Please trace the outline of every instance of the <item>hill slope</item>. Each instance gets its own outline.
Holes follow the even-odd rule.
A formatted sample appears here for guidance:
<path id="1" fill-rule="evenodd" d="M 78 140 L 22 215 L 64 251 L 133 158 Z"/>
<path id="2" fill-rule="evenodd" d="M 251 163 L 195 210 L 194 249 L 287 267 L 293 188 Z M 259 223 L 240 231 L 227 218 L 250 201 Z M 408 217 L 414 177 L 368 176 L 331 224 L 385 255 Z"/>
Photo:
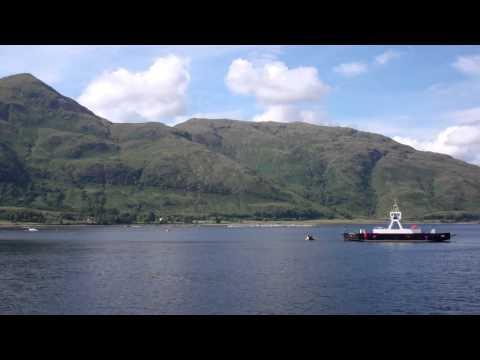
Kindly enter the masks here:
<path id="1" fill-rule="evenodd" d="M 157 123 L 131 124 L 115 124 L 101 118 L 27 73 L 0 79 L 0 206 L 31 208 L 56 211 L 65 218 L 80 219 L 94 217 L 101 222 L 123 222 L 169 216 L 178 219 L 211 217 L 298 218 L 384 216 L 395 196 L 407 214 L 413 216 L 439 212 L 478 211 L 480 204 L 480 168 L 444 155 L 417 151 L 383 136 L 346 128 L 319 126 L 302 123 L 257 123 L 229 120 L 193 119 L 173 127 Z"/>
<path id="2" fill-rule="evenodd" d="M 417 216 L 438 211 L 457 210 L 478 211 L 480 203 L 480 168 L 445 155 L 418 151 L 408 146 L 400 144 L 384 136 L 341 127 L 318 126 L 304 123 L 257 123 L 227 120 L 192 119 L 175 127 L 192 134 L 192 140 L 207 146 L 212 150 L 224 154 L 253 169 L 260 175 L 278 182 L 305 198 L 344 214 L 382 217 L 391 206 L 392 200 L 396 196 L 408 215 Z"/>

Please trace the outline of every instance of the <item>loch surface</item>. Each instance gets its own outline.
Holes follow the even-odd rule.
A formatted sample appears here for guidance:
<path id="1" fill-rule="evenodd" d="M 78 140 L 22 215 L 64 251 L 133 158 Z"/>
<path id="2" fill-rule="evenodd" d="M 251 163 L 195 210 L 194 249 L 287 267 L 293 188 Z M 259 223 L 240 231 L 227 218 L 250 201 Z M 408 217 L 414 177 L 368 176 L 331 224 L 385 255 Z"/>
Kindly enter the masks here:
<path id="1" fill-rule="evenodd" d="M 448 231 L 457 234 L 449 243 L 375 243 L 343 242 L 342 232 L 357 230 L 366 225 L 323 225 L 309 228 L 295 227 L 249 228 L 146 226 L 139 227 L 107 226 L 88 226 L 76 228 L 53 228 L 32 232 L 17 230 L 0 230 L 0 314 L 480 314 L 480 225 L 443 224 L 434 226 L 439 231 Z M 306 232 L 313 234 L 316 241 L 304 241 Z"/>

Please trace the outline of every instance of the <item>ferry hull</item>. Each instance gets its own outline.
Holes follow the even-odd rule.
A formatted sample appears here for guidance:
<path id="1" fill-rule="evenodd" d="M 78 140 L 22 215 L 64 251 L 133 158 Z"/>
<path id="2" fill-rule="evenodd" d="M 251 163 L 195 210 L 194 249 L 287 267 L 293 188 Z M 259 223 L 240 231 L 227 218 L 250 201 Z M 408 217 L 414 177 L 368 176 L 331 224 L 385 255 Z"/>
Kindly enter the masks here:
<path id="1" fill-rule="evenodd" d="M 450 240 L 450 233 L 424 233 L 402 234 L 386 234 L 364 233 L 344 233 L 343 236 L 345 241 L 380 242 L 384 241 L 387 242 L 444 242 Z"/>

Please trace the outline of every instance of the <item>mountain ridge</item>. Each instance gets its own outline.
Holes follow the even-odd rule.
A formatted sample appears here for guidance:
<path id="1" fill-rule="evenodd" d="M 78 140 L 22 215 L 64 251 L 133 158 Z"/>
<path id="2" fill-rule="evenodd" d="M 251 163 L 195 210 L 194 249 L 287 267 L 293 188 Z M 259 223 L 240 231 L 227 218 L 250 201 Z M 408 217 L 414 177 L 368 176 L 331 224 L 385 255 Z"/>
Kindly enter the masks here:
<path id="1" fill-rule="evenodd" d="M 157 123 L 114 123 L 100 117 L 28 73 L 0 78 L 0 206 L 12 206 L 57 211 L 76 219 L 95 218 L 98 222 L 133 221 L 149 218 L 287 218 L 291 219 L 322 218 L 383 217 L 395 196 L 408 214 L 415 217 L 442 212 L 477 212 L 480 205 L 480 167 L 453 158 L 447 155 L 418 151 L 382 135 L 342 127 L 322 126 L 299 122 L 289 123 L 266 122 L 259 123 L 226 119 L 205 119 L 193 118 L 174 126 Z"/>

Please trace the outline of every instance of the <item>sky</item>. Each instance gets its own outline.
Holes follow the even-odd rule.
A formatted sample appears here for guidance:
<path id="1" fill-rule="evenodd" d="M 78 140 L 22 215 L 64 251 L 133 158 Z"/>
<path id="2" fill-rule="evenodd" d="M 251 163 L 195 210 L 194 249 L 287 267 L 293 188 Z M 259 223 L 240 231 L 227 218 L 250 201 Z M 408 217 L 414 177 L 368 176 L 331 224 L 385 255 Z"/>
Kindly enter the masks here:
<path id="1" fill-rule="evenodd" d="M 334 126 L 345 126 L 382 134 L 420 150 L 444 153 L 480 166 L 480 46 L 364 46 L 360 45 L 272 46 L 263 45 L 119 46 L 13 46 L 1 45 L 0 50 L 0 77 L 18 73 L 30 73 L 108 120 L 115 122 L 135 122 L 158 121 L 172 126 L 193 117 L 220 118 L 253 121 L 305 122 Z"/>

